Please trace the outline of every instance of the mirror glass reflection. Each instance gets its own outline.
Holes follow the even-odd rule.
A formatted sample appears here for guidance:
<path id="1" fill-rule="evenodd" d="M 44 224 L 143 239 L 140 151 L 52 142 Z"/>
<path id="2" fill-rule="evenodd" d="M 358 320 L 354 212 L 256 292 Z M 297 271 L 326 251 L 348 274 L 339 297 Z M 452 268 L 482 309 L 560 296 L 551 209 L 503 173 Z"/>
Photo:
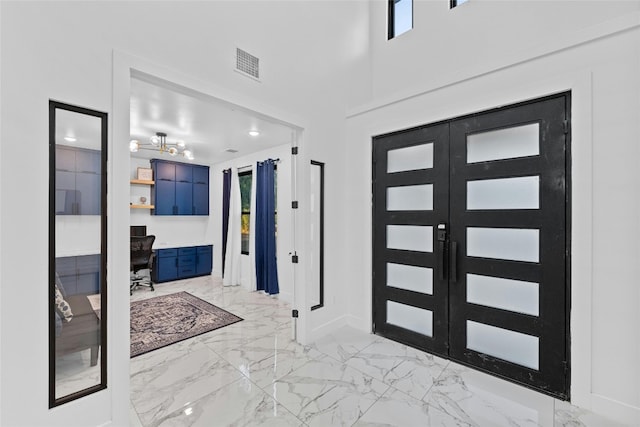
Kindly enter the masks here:
<path id="1" fill-rule="evenodd" d="M 50 153 L 51 157 L 50 184 L 51 193 L 50 210 L 50 303 L 50 407 L 58 405 L 106 387 L 105 308 L 105 291 L 106 240 L 106 188 L 105 184 L 106 114 L 51 101 L 50 107 Z"/>
<path id="2" fill-rule="evenodd" d="M 324 163 L 312 160 L 310 169 L 311 173 L 310 178 L 310 198 L 309 202 L 310 210 L 310 262 L 309 267 L 311 271 L 310 292 L 311 310 L 315 310 L 324 306 Z"/>

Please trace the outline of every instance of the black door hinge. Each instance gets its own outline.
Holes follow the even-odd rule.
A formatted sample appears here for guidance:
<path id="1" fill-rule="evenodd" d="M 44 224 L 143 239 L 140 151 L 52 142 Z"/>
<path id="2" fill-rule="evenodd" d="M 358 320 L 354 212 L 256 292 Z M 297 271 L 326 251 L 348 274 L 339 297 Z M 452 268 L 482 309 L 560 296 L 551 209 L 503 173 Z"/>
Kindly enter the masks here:
<path id="1" fill-rule="evenodd" d="M 292 209 L 298 209 L 298 201 L 292 201 Z"/>
<path id="2" fill-rule="evenodd" d="M 292 256 L 292 263 L 297 264 L 298 262 L 298 256 L 299 255 L 295 254 L 293 255 Z"/>
<path id="3" fill-rule="evenodd" d="M 298 153 L 298 147 L 296 146 L 291 148 L 291 154 L 293 155 L 297 155 Z"/>
<path id="4" fill-rule="evenodd" d="M 292 312 L 292 316 L 293 318 L 297 318 L 299 317 L 299 313 L 297 309 L 293 309 Z"/>
<path id="5" fill-rule="evenodd" d="M 563 123 L 564 132 L 566 135 L 569 131 L 569 124 L 568 120 L 564 120 Z"/>

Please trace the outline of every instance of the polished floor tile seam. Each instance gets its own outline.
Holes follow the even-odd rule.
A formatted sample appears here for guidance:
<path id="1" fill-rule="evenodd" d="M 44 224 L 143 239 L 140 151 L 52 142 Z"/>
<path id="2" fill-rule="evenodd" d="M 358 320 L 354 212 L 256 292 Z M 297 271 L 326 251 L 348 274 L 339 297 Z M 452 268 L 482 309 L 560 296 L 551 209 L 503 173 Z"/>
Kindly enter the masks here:
<path id="1" fill-rule="evenodd" d="M 442 413 L 444 416 L 449 417 L 449 415 L 441 411 L 427 401 L 425 399 L 433 388 L 435 383 L 442 377 L 450 364 L 450 361 L 447 361 L 443 368 L 433 380 L 433 383 L 427 390 L 420 399 L 413 398 L 407 394 L 402 390 L 395 387 L 391 384 L 387 384 L 388 388 L 376 399 L 358 419 L 354 425 L 358 423 L 358 421 L 364 418 L 368 412 L 372 410 L 376 404 L 384 399 L 391 390 L 406 396 L 410 399 L 414 399 L 424 406 L 425 405 L 430 408 Z M 375 344 L 373 341 L 372 343 L 363 348 L 352 356 L 351 359 L 363 352 L 367 349 Z M 353 368 L 368 376 L 370 376 L 365 372 L 355 367 Z M 342 362 L 342 361 L 337 360 L 345 365 L 347 361 Z M 398 343 L 392 343 L 395 345 L 402 345 Z"/>

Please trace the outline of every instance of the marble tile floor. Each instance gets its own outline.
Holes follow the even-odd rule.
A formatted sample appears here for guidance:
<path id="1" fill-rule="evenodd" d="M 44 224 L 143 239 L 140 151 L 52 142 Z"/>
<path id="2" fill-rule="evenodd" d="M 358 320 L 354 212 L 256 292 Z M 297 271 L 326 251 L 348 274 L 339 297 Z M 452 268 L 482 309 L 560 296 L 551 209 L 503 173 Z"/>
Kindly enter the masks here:
<path id="1" fill-rule="evenodd" d="M 82 390 L 100 383 L 100 358 L 95 366 L 90 366 L 90 348 L 80 352 L 72 353 L 56 358 L 56 398 L 60 398 L 72 393 Z"/>
<path id="2" fill-rule="evenodd" d="M 137 300 L 179 291 L 186 291 L 246 319 L 240 322 L 131 359 L 131 394 L 130 425 L 135 426 L 355 426 L 491 426 L 615 427 L 619 424 L 555 399 L 383 338 L 345 327 L 305 347 L 291 341 L 290 305 L 259 292 L 249 292 L 239 287 L 222 287 L 220 281 L 209 276 L 157 285 L 155 293 L 145 289 L 136 290 L 130 299 Z"/>

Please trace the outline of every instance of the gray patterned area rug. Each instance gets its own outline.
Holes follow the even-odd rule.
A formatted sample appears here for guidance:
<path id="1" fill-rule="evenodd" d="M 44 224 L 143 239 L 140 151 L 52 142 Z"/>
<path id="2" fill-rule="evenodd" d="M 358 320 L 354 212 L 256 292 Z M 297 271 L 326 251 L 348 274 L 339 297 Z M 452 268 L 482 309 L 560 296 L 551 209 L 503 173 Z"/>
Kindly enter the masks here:
<path id="1" fill-rule="evenodd" d="M 130 310 L 131 334 L 131 358 L 210 331 L 235 323 L 243 319 L 186 292 L 175 293 L 132 302 Z"/>

